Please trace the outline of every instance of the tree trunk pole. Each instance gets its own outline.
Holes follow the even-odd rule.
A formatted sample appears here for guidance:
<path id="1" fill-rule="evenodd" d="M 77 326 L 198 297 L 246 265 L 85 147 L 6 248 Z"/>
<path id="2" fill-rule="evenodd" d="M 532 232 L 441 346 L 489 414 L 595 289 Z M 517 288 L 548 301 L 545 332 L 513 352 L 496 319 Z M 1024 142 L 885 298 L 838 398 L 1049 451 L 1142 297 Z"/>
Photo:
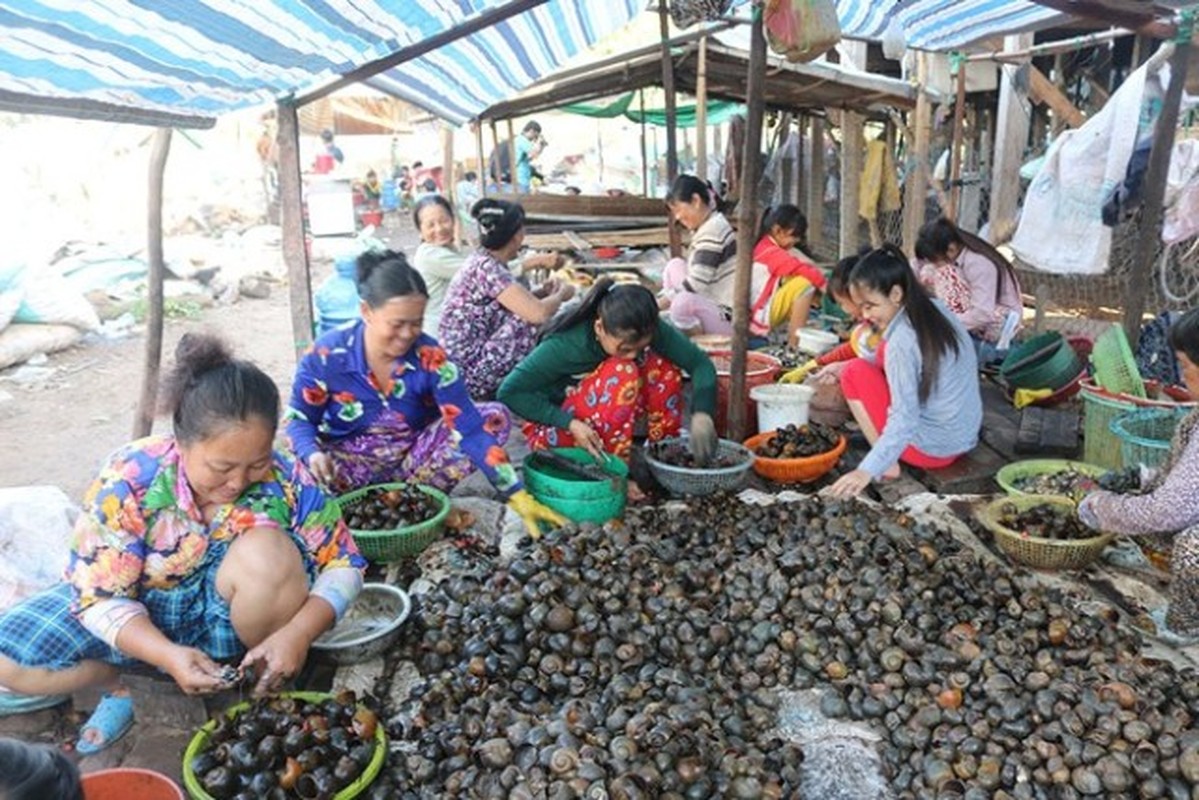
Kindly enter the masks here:
<path id="1" fill-rule="evenodd" d="M 277 108 L 279 155 L 279 188 L 281 203 L 282 241 L 283 256 L 287 268 L 292 325 L 295 353 L 299 356 L 312 344 L 314 332 L 311 279 L 305 236 L 299 144 L 299 128 L 296 107 L 286 102 L 278 102 Z"/>
<path id="2" fill-rule="evenodd" d="M 703 180 L 708 180 L 707 108 L 707 37 L 699 39 L 696 85 L 696 115 L 695 119 L 696 135 L 696 175 Z"/>
<path id="3" fill-rule="evenodd" d="M 960 201 L 960 181 L 962 169 L 962 158 L 961 147 L 963 135 L 963 123 L 965 107 L 966 89 L 966 63 L 962 59 L 957 66 L 956 101 L 954 111 L 951 149 L 950 153 L 949 192 L 950 202 L 947 217 L 956 223 L 958 216 Z"/>
<path id="4" fill-rule="evenodd" d="M 669 43 L 669 20 L 667 0 L 659 0 L 659 14 L 663 67 L 663 85 L 665 97 L 665 113 L 667 144 L 667 182 L 672 184 L 678 174 L 676 96 L 675 92 L 673 63 Z"/>
<path id="5" fill-rule="evenodd" d="M 140 398 L 134 424 L 133 439 L 143 438 L 151 433 L 157 404 L 157 393 L 162 355 L 162 346 L 164 322 L 164 295 L 163 286 L 165 269 L 163 247 L 162 208 L 165 167 L 169 154 L 173 128 L 163 127 L 155 130 L 150 159 L 147 205 L 147 251 L 149 259 L 147 333 L 144 370 Z"/>

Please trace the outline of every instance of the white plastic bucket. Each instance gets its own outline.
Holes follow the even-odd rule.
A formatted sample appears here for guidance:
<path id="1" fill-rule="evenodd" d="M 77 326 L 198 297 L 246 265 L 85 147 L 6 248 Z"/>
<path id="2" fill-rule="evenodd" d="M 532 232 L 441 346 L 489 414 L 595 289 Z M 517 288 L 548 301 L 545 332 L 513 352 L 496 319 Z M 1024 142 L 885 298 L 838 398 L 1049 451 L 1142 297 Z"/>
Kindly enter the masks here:
<path id="1" fill-rule="evenodd" d="M 757 403 L 758 431 L 763 432 L 781 429 L 791 424 L 803 425 L 808 423 L 810 404 L 816 390 L 810 386 L 795 384 L 769 384 L 750 388 L 750 398 Z"/>
<path id="2" fill-rule="evenodd" d="M 839 344 L 840 340 L 837 334 L 813 328 L 801 328 L 798 333 L 798 349 L 806 353 L 816 356 L 821 355 Z"/>

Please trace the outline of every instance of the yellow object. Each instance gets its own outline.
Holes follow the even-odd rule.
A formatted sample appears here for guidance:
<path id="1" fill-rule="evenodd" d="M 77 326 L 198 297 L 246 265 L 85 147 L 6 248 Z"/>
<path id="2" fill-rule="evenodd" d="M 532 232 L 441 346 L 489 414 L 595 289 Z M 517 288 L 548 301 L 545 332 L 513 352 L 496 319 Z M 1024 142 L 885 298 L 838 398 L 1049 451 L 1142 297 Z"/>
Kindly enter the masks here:
<path id="1" fill-rule="evenodd" d="M 1023 388 L 1015 390 L 1013 397 L 1013 403 L 1016 409 L 1023 408 L 1039 400 L 1050 396 L 1054 393 L 1052 389 L 1026 389 Z"/>
<path id="2" fill-rule="evenodd" d="M 799 366 L 783 374 L 779 382 L 782 383 L 803 383 L 809 374 L 819 367 L 818 363 L 815 358 L 810 360 Z"/>
<path id="3" fill-rule="evenodd" d="M 771 298 L 769 314 L 771 329 L 776 328 L 786 324 L 790 319 L 793 306 L 796 300 L 813 291 L 814 287 L 807 279 L 798 275 L 786 278 L 777 288 Z"/>
<path id="4" fill-rule="evenodd" d="M 860 180 L 859 199 L 859 215 L 866 220 L 876 219 L 879 213 L 899 210 L 901 206 L 899 184 L 895 166 L 890 152 L 884 140 L 876 139 L 867 143 L 865 161 Z"/>
<path id="5" fill-rule="evenodd" d="M 527 491 L 523 489 L 511 495 L 508 501 L 508 506 L 521 516 L 531 538 L 538 539 L 541 534 L 540 523 L 544 522 L 552 526 L 561 526 L 567 523 L 567 518 L 547 507 L 538 501 Z"/>

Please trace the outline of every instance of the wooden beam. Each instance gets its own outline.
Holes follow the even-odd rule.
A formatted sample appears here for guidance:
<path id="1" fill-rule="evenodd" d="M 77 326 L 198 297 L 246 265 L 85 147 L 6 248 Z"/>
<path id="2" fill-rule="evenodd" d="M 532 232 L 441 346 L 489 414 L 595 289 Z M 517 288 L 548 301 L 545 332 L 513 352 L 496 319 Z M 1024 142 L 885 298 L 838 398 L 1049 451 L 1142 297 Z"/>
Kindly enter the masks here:
<path id="1" fill-rule="evenodd" d="M 1158 39 L 1168 39 L 1176 34 L 1176 26 L 1172 21 L 1156 18 L 1158 13 L 1169 15 L 1173 9 L 1165 8 L 1144 8 L 1150 4 L 1138 2 L 1134 5 L 1105 2 L 1101 0 L 1033 0 L 1038 4 L 1077 17 L 1089 18 L 1110 25 L 1128 28 Z"/>
<path id="2" fill-rule="evenodd" d="M 395 51 L 387 56 L 347 72 L 339 78 L 321 87 L 295 97 L 292 101 L 297 108 L 327 96 L 338 90 L 366 80 L 401 64 L 436 50 L 457 40 L 488 28 L 546 3 L 549 0 L 513 0 L 507 4 L 487 10 L 460 24 Z"/>
<path id="3" fill-rule="evenodd" d="M 766 52 L 761 5 L 755 3 L 750 31 L 750 53 L 747 83 L 746 127 L 742 161 L 741 192 L 738 204 L 737 256 L 733 302 L 733 340 L 727 415 L 728 437 L 741 442 L 747 429 L 746 410 L 746 380 L 751 280 L 756 230 L 757 204 L 764 95 Z"/>
<path id="4" fill-rule="evenodd" d="M 847 109 L 841 115 L 842 145 L 840 179 L 841 184 L 839 256 L 848 256 L 859 250 L 859 232 L 860 180 L 864 154 L 863 115 Z M 848 64 L 864 72 L 867 67 L 867 46 L 865 42 L 844 41 L 843 48 Z"/>
<path id="5" fill-rule="evenodd" d="M 162 206 L 165 166 L 169 154 L 173 128 L 161 127 L 155 131 L 151 151 L 148 175 L 149 181 L 147 200 L 147 254 L 149 262 L 147 297 L 148 308 L 145 359 L 140 397 L 134 423 L 133 438 L 139 439 L 151 434 L 157 405 L 157 393 L 160 371 L 164 322 L 164 278 L 165 268 L 163 247 Z"/>
<path id="6" fill-rule="evenodd" d="M 1174 51 L 1169 57 L 1170 83 L 1166 90 L 1160 115 L 1155 125 L 1151 152 L 1143 184 L 1144 198 L 1139 229 L 1129 273 L 1123 324 L 1127 336 L 1134 349 L 1137 344 L 1149 289 L 1153 281 L 1153 269 L 1156 251 L 1160 244 L 1162 212 L 1167 172 L 1176 134 L 1182 92 L 1193 45 L 1191 40 L 1189 19 L 1185 25 L 1186 35 L 1174 44 Z"/>
<path id="7" fill-rule="evenodd" d="M 1032 34 L 1020 34 L 1004 37 L 1004 48 L 999 51 L 971 54 L 965 58 L 969 62 L 995 60 L 1000 61 L 1026 61 L 1029 57 L 1076 51 L 1083 48 L 1094 46 L 1116 39 L 1135 35 L 1134 31 L 1122 29 L 1114 29 L 1036 45 L 1032 45 L 1033 39 Z M 1010 48 L 1008 41 L 1015 36 L 1021 37 L 1027 44 L 1015 49 Z"/>
<path id="8" fill-rule="evenodd" d="M 644 89 L 638 91 L 640 118 L 640 137 L 641 169 L 643 193 L 644 198 L 649 196 L 649 189 L 647 139 L 647 125 L 645 113 L 645 108 Z"/>
<path id="9" fill-rule="evenodd" d="M 662 79 L 665 98 L 665 114 L 667 145 L 667 182 L 672 184 L 678 174 L 676 101 L 673 60 L 669 44 L 669 18 L 667 0 L 659 0 L 658 10 L 661 44 L 662 68 Z"/>
<path id="10" fill-rule="evenodd" d="M 963 124 L 966 101 L 966 75 L 967 71 L 965 61 L 958 64 L 956 75 L 956 98 L 954 108 L 952 135 L 950 150 L 949 191 L 950 200 L 946 216 L 957 223 L 961 192 L 960 181 L 962 169 L 963 146 L 962 148 Z"/>
<path id="11" fill-rule="evenodd" d="M 311 344 L 314 333 L 311 281 L 304 227 L 301 171 L 299 151 L 299 128 L 296 107 L 289 102 L 279 101 L 276 107 L 279 153 L 279 189 L 281 209 L 282 252 L 287 269 L 294 349 L 298 358 Z"/>
<path id="12" fill-rule="evenodd" d="M 489 159 L 488 166 L 498 191 L 502 194 L 502 170 L 500 166 L 500 155 L 497 123 L 494 118 L 489 120 L 489 124 L 492 142 L 492 154 L 494 157 L 494 168 Z"/>
<path id="13" fill-rule="evenodd" d="M 824 243 L 824 193 L 825 185 L 824 118 L 813 115 L 809 120 L 810 164 L 807 173 L 805 209 L 809 222 L 808 240 L 815 250 Z"/>
<path id="14" fill-rule="evenodd" d="M 455 199 L 456 178 L 454 167 L 454 156 L 453 145 L 454 141 L 453 128 L 447 124 L 441 124 L 440 133 L 442 157 L 443 195 L 454 203 Z"/>
<path id="15" fill-rule="evenodd" d="M 488 183 L 486 178 L 487 172 L 487 164 L 485 154 L 482 119 L 475 119 L 474 126 L 476 152 L 478 163 L 477 177 L 479 194 L 480 198 L 486 196 Z M 468 213 L 470 209 L 465 209 Z"/>
<path id="16" fill-rule="evenodd" d="M 511 191 L 517 193 L 524 191 L 523 187 L 520 187 L 518 181 L 517 156 L 517 152 L 515 136 L 515 130 L 512 118 L 506 119 L 507 135 L 507 145 L 509 156 L 509 171 Z"/>
<path id="17" fill-rule="evenodd" d="M 908 167 L 906 172 L 903 226 L 903 242 L 906 252 L 914 256 L 915 244 L 919 229 L 925 221 L 929 175 L 929 155 L 932 125 L 932 105 L 925 86 L 928 79 L 928 55 L 916 50 L 916 69 L 918 93 L 916 106 L 913 112 L 912 133 L 906 160 Z"/>
<path id="18" fill-rule="evenodd" d="M 708 180 L 707 157 L 707 71 L 706 67 L 707 57 L 707 37 L 699 39 L 698 61 L 696 70 L 696 174 L 703 180 Z"/>
<path id="19" fill-rule="evenodd" d="M 1030 94 L 1033 99 L 1048 106 L 1051 111 L 1062 121 L 1072 128 L 1080 127 L 1085 121 L 1085 115 L 1073 105 L 1070 101 L 1047 76 L 1035 66 L 1030 63 Z"/>
<path id="20" fill-rule="evenodd" d="M 1019 66 L 1003 65 L 1000 69 L 1000 86 L 994 161 L 991 177 L 990 229 L 992 242 L 1003 241 L 1016 223 L 1020 188 L 1019 170 L 1022 165 L 1030 131 L 1029 101 L 1026 93 L 1017 86 L 1015 78 Z M 1013 52 L 1028 48 L 1033 40 L 1033 34 L 1018 34 L 1005 37 L 1004 53 Z"/>

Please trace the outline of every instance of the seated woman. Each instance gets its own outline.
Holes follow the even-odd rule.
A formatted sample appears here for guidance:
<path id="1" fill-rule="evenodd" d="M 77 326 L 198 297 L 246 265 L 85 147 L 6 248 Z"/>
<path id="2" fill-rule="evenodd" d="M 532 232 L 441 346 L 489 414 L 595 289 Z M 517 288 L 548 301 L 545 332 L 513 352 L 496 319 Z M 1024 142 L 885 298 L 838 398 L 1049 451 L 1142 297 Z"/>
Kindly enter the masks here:
<path id="1" fill-rule="evenodd" d="M 413 221 L 421 240 L 414 254 L 412 266 L 423 276 L 428 293 L 424 329 L 433 332 L 438 332 L 446 294 L 451 281 L 468 259 L 455 245 L 455 216 L 453 207 L 445 197 L 434 194 L 425 196 L 416 202 L 413 214 Z M 527 255 L 520 263 L 525 268 L 553 268 L 558 265 L 559 257 L 551 252 Z"/>
<path id="2" fill-rule="evenodd" d="M 59 695 L 94 685 L 107 690 L 81 734 L 77 749 L 86 754 L 102 749 L 128 730 L 133 718 L 132 700 L 119 684 L 117 667 L 142 662 L 169 674 L 186 694 L 204 694 L 228 687 L 231 681 L 219 663 L 238 663 L 242 676 L 253 672 L 256 694 L 276 691 L 303 666 L 310 644 L 342 615 L 361 589 L 364 563 L 336 509 L 306 471 L 272 448 L 278 420 L 279 394 L 272 380 L 255 365 L 232 358 L 222 343 L 212 337 L 187 335 L 180 341 L 164 399 L 172 415 L 173 435 L 138 440 L 114 453 L 85 497 L 64 582 L 0 614 L 0 708 L 15 695 Z"/>
<path id="3" fill-rule="evenodd" d="M 691 375 L 693 392 L 690 429 L 694 447 L 702 453 L 715 447 L 715 429 L 711 414 L 716 404 L 716 374 L 711 359 L 674 327 L 661 320 L 654 295 L 642 286 L 615 284 L 609 277 L 598 280 L 578 307 L 545 330 L 539 344 L 502 383 L 498 398 L 527 421 L 523 429 L 532 449 L 579 445 L 598 457 L 602 451 L 629 460 L 637 418 L 645 417 L 650 442 L 677 435 L 682 426 L 682 370 Z M 633 484 L 630 493 L 640 493 Z"/>
<path id="4" fill-rule="evenodd" d="M 690 335 L 707 334 L 731 335 L 734 274 L 736 266 L 736 235 L 718 207 L 717 195 L 711 185 L 692 175 L 683 174 L 675 180 L 666 201 L 673 217 L 692 232 L 686 260 L 677 257 L 668 263 L 663 274 L 663 308 L 669 308 L 671 321 L 681 330 Z"/>
<path id="5" fill-rule="evenodd" d="M 807 324 L 812 302 L 818 291 L 824 291 L 827 281 L 822 271 L 806 258 L 796 254 L 795 249 L 806 245 L 807 220 L 797 206 L 785 204 L 767 210 L 760 225 L 759 240 L 754 249 L 751 294 L 750 331 L 755 336 L 766 337 L 772 330 L 786 326 L 788 347 L 797 348 L 799 331 Z"/>
<path id="6" fill-rule="evenodd" d="M 469 396 L 481 400 L 493 399 L 500 383 L 520 359 L 532 351 L 539 327 L 550 320 L 564 302 L 574 295 L 571 284 L 549 281 L 535 293 L 518 283 L 507 265 L 519 252 L 524 240 L 524 209 L 517 203 L 484 197 L 470 211 L 480 227 L 480 246 L 453 277 L 447 289 L 440 322 L 439 337 L 450 359 L 462 367 Z"/>
<path id="7" fill-rule="evenodd" d="M 899 476 L 899 460 L 923 469 L 945 467 L 976 446 L 983 413 L 975 357 L 966 329 L 951 314 L 929 297 L 914 275 L 904 254 L 892 244 L 864 255 L 850 274 L 850 291 L 864 318 L 884 333 L 873 364 L 863 359 L 850 360 L 841 372 L 840 383 L 849 408 L 872 448 L 856 469 L 841 477 L 829 490 L 835 496 L 857 495 L 874 479 Z"/>
<path id="8" fill-rule="evenodd" d="M 915 253 L 921 282 L 957 317 L 973 339 L 980 364 L 986 364 L 1004 357 L 1012 337 L 1020 328 L 1023 312 L 1020 284 L 1011 263 L 988 242 L 959 228 L 947 219 L 941 218 L 925 225 L 920 229 L 915 247 Z"/>
<path id="9" fill-rule="evenodd" d="M 400 252 L 365 252 L 358 260 L 358 282 L 361 299 L 361 320 L 323 335 L 297 365 L 286 430 L 294 451 L 324 485 L 347 490 L 378 483 L 403 481 L 426 484 L 448 491 L 477 467 L 535 531 L 538 519 L 561 525 L 562 518 L 537 504 L 525 491 L 503 448 L 512 424 L 507 410 L 500 403 L 472 403 L 460 371 L 434 339 L 421 331 L 427 293 L 422 279 Z"/>
<path id="10" fill-rule="evenodd" d="M 1166 638 L 1199 639 L 1199 436 L 1195 436 L 1199 423 L 1199 411 L 1192 411 L 1177 425 L 1166 462 L 1149 478 L 1141 495 L 1122 495 L 1104 491 L 1089 493 L 1079 505 L 1079 518 L 1088 526 L 1096 530 L 1152 539 L 1170 552 L 1170 578 L 1167 606 L 1150 611 L 1160 633 Z M 1169 330 L 1169 345 L 1175 349 L 1184 383 L 1193 396 L 1199 396 L 1199 309 L 1192 309 L 1180 318 Z"/>

